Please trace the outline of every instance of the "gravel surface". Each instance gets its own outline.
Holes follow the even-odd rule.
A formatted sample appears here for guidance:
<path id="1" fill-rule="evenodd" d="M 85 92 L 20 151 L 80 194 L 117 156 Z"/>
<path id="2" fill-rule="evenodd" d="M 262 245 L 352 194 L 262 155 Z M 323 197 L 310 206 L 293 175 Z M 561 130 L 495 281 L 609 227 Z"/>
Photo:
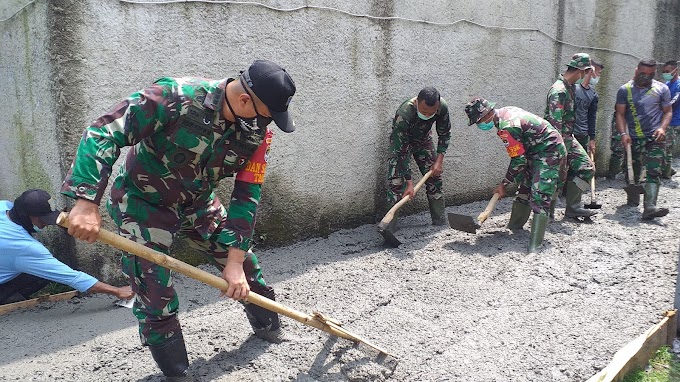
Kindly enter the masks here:
<path id="1" fill-rule="evenodd" d="M 283 318 L 289 341 L 274 346 L 252 336 L 240 305 L 220 298 L 217 291 L 184 276 L 175 277 L 181 304 L 181 318 L 193 374 L 200 381 L 583 381 L 605 367 L 617 350 L 661 319 L 663 311 L 673 307 L 679 243 L 680 190 L 676 179 L 663 182 L 658 204 L 672 209 L 668 216 L 649 223 L 640 221 L 641 208 L 626 207 L 622 180 L 598 180 L 598 199 L 604 206 L 590 225 L 563 219 L 563 208 L 558 208 L 556 221 L 550 222 L 541 254 L 525 255 L 529 231 L 514 233 L 504 228 L 509 216 L 511 198 L 503 199 L 476 235 L 430 226 L 427 212 L 403 218 L 397 236 L 405 243 L 397 249 L 386 249 L 373 224 L 280 248 L 257 251 L 269 282 L 277 289 L 279 302 L 307 314 L 316 310 L 343 322 L 347 329 L 392 352 L 397 358 L 379 356 L 376 352 Z M 90 296 L 0 315 L 0 380 L 79 381 L 163 381 L 148 350 L 139 345 L 136 323 L 129 309 L 114 306 L 111 296 Z M 485 201 L 448 207 L 446 211 L 476 216 L 485 208 Z"/>

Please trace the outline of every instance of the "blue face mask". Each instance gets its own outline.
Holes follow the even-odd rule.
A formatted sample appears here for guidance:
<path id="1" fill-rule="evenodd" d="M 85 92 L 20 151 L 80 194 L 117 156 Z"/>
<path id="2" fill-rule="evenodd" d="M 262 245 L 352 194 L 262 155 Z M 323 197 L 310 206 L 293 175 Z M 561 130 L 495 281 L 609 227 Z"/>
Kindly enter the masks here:
<path id="1" fill-rule="evenodd" d="M 34 227 L 32 227 L 35 232 L 39 232 L 43 230 L 35 225 L 32 226 Z"/>
<path id="2" fill-rule="evenodd" d="M 485 131 L 487 131 L 493 128 L 494 126 L 494 124 L 493 119 L 489 121 L 484 123 L 477 123 L 477 127 L 482 130 Z"/>

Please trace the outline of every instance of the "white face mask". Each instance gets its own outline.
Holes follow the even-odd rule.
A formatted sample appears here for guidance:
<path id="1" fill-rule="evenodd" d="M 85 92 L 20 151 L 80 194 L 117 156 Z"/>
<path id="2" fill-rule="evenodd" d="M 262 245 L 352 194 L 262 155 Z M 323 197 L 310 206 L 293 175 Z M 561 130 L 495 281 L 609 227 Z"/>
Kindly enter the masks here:
<path id="1" fill-rule="evenodd" d="M 599 77 L 591 77 L 589 83 L 591 85 L 596 85 L 599 81 Z"/>

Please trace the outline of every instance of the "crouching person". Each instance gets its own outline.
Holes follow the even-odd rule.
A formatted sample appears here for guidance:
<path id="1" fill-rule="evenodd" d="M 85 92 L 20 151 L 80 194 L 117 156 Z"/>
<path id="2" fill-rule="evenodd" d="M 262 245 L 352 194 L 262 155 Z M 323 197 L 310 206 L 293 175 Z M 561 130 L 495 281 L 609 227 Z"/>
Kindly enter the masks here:
<path id="1" fill-rule="evenodd" d="M 511 183 L 519 184 L 518 195 L 513 204 L 510 220 L 508 224 L 508 229 L 522 229 L 532 211 L 534 212 L 528 249 L 529 253 L 535 252 L 543 240 L 556 190 L 560 188 L 567 177 L 559 172 L 565 168 L 566 151 L 561 134 L 545 120 L 520 108 L 509 106 L 498 109 L 494 108 L 495 104 L 483 98 L 475 98 L 464 107 L 469 120 L 469 125 L 476 124 L 482 130 L 489 130 L 496 126 L 498 136 L 503 142 L 511 159 L 508 169 L 504 178 L 494 191 L 502 197 L 506 196 L 506 186 Z"/>

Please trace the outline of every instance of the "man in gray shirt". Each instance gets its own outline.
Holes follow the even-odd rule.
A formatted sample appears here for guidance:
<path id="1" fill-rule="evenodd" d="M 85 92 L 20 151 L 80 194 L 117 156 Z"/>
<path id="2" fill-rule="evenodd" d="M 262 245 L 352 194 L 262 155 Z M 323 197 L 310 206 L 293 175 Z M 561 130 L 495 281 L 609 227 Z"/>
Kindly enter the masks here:
<path id="1" fill-rule="evenodd" d="M 593 67 L 593 71 L 586 76 L 581 83 L 577 83 L 575 87 L 575 119 L 573 132 L 574 136 L 584 148 L 590 153 L 594 153 L 596 145 L 595 140 L 596 115 L 598 107 L 598 94 L 592 87 L 598 83 L 602 70 L 604 69 L 604 65 L 591 58 L 591 63 Z"/>

